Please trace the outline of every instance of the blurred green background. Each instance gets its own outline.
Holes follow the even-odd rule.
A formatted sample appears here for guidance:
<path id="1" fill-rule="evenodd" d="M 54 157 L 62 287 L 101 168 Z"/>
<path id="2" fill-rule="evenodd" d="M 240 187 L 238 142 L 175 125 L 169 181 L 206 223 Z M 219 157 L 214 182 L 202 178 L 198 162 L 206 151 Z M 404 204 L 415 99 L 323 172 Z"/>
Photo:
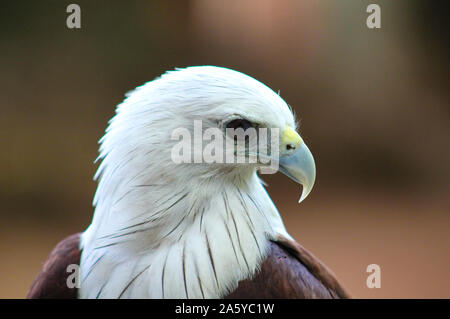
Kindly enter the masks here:
<path id="1" fill-rule="evenodd" d="M 446 1 L 261 0 L 257 1 L 75 1 L 81 8 L 81 29 L 67 29 L 66 24 L 68 1 L 20 1 L 0 2 L 0 139 L 2 147 L 0 154 L 0 298 L 22 298 L 54 245 L 67 234 L 84 230 L 89 224 L 93 213 L 92 200 L 96 185 L 92 178 L 96 169 L 97 143 L 126 92 L 176 67 L 210 64 L 232 68 L 253 76 L 278 92 L 294 109 L 301 122 L 301 132 L 315 156 L 318 174 L 315 189 L 307 200 L 299 206 L 300 187 L 280 174 L 262 177 L 269 183 L 268 190 L 284 219 L 289 232 L 334 270 L 354 297 L 381 298 L 450 298 L 450 292 L 449 135 L 449 22 Z M 368 29 L 366 8 L 371 2 L 381 5 L 381 29 Z M 381 266 L 381 289 L 368 289 L 366 267 L 373 262 Z"/>

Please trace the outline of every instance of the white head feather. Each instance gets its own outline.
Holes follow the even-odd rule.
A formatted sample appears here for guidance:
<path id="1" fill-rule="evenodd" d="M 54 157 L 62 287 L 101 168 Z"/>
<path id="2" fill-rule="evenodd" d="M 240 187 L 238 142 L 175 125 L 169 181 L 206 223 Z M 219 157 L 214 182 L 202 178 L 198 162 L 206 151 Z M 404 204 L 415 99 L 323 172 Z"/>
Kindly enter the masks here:
<path id="1" fill-rule="evenodd" d="M 236 287 L 238 281 L 253 276 L 267 252 L 268 240 L 281 234 L 289 238 L 278 212 L 258 179 L 255 166 L 250 165 L 235 167 L 217 164 L 175 164 L 171 159 L 171 150 L 177 141 L 171 139 L 171 132 L 180 126 L 192 131 L 194 120 L 202 120 L 203 129 L 219 126 L 233 117 L 241 116 L 271 128 L 295 127 L 294 115 L 282 98 L 265 85 L 246 75 L 229 69 L 203 65 L 169 72 L 129 93 L 124 102 L 117 107 L 117 114 L 111 121 L 101 142 L 100 153 L 101 164 L 96 175 L 99 185 L 94 199 L 95 211 L 92 223 L 82 236 L 81 283 L 80 298 L 114 298 L 121 297 L 144 298 L 217 298 L 223 296 Z"/>

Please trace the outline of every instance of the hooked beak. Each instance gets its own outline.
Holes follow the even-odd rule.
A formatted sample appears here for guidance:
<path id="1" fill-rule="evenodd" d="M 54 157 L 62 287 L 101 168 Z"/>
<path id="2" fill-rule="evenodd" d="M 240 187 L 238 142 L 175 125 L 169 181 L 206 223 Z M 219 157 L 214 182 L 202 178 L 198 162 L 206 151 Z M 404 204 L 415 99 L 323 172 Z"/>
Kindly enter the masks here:
<path id="1" fill-rule="evenodd" d="M 299 203 L 303 201 L 308 196 L 312 189 L 315 181 L 316 173 L 315 162 L 312 154 L 298 133 L 290 127 L 288 126 L 283 133 L 281 143 L 280 160 L 279 162 L 280 166 L 279 171 L 281 172 L 303 186 L 302 194 Z"/>

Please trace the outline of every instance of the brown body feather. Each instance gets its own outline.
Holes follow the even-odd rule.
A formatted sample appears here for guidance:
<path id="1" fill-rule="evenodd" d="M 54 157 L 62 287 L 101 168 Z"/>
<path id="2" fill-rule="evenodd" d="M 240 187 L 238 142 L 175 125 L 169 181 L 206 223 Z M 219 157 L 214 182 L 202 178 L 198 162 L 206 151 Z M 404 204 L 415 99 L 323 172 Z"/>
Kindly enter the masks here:
<path id="1" fill-rule="evenodd" d="M 224 298 L 345 298 L 349 297 L 330 270 L 308 251 L 295 241 L 281 237 L 275 242 L 271 242 L 269 254 L 264 261 L 259 272 L 255 275 L 253 279 L 240 281 L 237 289 Z M 28 293 L 27 298 L 57 298 L 61 299 L 70 298 L 77 298 L 77 288 L 68 288 L 67 279 L 70 274 L 67 270 L 67 266 L 71 264 L 79 265 L 81 254 L 79 247 L 80 233 L 68 237 L 59 243 L 52 252 L 34 281 Z"/>
<path id="2" fill-rule="evenodd" d="M 79 246 L 80 237 L 81 233 L 77 233 L 66 238 L 59 243 L 53 250 L 45 262 L 42 269 L 35 279 L 27 294 L 27 298 L 34 299 L 73 299 L 77 298 L 77 289 L 72 287 L 72 289 L 67 286 L 67 278 L 71 273 L 67 272 L 68 265 L 74 264 L 79 265 L 81 256 L 81 252 Z"/>
<path id="3" fill-rule="evenodd" d="M 283 298 L 310 299 L 349 298 L 348 294 L 338 282 L 332 272 L 318 259 L 299 244 L 294 241 L 279 237 L 276 242 L 271 242 L 270 251 L 263 263 L 259 272 L 250 280 L 244 280 L 240 282 L 237 289 L 225 298 Z"/>

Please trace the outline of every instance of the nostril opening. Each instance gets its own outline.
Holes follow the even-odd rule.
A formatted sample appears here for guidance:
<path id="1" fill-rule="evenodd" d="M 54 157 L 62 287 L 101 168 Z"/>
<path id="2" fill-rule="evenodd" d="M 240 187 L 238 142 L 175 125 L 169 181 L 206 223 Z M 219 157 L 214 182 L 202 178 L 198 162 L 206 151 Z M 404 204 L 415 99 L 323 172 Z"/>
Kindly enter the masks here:
<path id="1" fill-rule="evenodd" d="M 294 148 L 296 147 L 291 144 L 287 144 L 286 147 L 287 150 L 289 150 L 296 149 Z"/>

